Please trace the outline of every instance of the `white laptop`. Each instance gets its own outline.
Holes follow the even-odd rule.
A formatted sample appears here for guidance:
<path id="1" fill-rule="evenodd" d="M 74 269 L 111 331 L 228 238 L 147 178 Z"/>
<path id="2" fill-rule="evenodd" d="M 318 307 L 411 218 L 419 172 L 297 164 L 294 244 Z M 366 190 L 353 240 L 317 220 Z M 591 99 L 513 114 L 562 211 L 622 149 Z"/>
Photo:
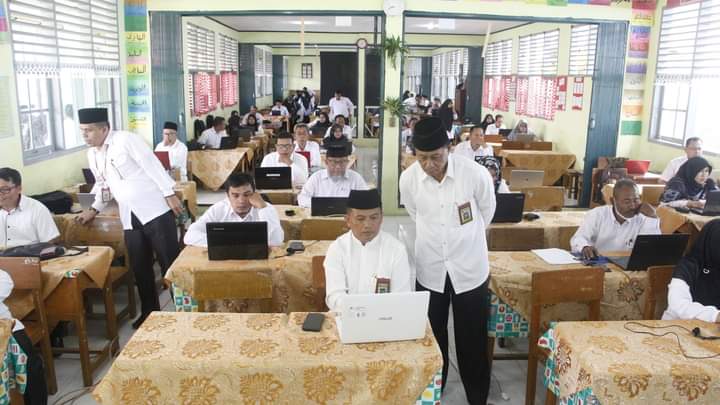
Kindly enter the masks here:
<path id="1" fill-rule="evenodd" d="M 539 187 L 543 185 L 544 171 L 540 170 L 512 170 L 510 177 L 510 187 L 514 190 L 519 190 L 523 188 L 534 187 Z"/>
<path id="2" fill-rule="evenodd" d="M 412 292 L 378 294 L 346 295 L 341 301 L 339 313 L 336 317 L 336 322 L 341 342 L 345 344 L 395 341 L 421 339 L 425 336 L 427 324 L 427 314 L 430 296 L 428 291 Z"/>
<path id="3" fill-rule="evenodd" d="M 95 194 L 93 193 L 77 193 L 78 202 L 82 208 L 83 210 L 87 210 L 91 207 L 95 200 Z"/>

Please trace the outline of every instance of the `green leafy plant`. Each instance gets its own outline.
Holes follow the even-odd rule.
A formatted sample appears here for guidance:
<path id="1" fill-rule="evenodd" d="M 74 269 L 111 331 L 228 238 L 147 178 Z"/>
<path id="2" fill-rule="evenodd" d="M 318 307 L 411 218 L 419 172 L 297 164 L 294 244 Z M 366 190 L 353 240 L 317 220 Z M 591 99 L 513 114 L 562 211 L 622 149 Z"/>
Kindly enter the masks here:
<path id="1" fill-rule="evenodd" d="M 400 38 L 396 36 L 390 36 L 385 38 L 382 42 L 382 48 L 385 52 L 386 56 L 391 63 L 394 69 L 398 68 L 397 67 L 397 56 L 400 55 L 405 56 L 409 51 L 406 45 L 405 46 Z"/>
<path id="2" fill-rule="evenodd" d="M 390 115 L 390 126 L 393 127 L 396 125 L 396 119 L 401 117 L 407 113 L 405 106 L 402 101 L 399 97 L 386 97 L 381 103 L 381 108 Z"/>

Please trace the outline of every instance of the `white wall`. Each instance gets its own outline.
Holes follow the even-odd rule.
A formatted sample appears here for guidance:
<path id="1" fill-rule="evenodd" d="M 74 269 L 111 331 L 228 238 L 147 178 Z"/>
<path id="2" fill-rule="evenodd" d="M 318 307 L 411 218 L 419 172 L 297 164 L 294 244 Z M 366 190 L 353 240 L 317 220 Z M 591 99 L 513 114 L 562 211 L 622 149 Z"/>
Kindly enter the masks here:
<path id="1" fill-rule="evenodd" d="M 288 68 L 288 86 L 287 90 L 296 90 L 306 87 L 319 93 L 320 89 L 321 79 L 320 73 L 321 69 L 319 56 L 286 56 Z M 311 63 L 312 65 L 313 74 L 312 79 L 303 79 L 301 73 L 301 67 L 303 63 Z"/>

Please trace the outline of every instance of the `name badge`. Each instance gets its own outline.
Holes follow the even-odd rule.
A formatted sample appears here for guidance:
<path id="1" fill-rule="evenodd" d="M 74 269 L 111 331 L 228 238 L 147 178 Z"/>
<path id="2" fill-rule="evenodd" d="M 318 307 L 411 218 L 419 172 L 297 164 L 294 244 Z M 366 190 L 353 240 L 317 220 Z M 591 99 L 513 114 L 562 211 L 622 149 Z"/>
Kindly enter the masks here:
<path id="1" fill-rule="evenodd" d="M 458 212 L 460 224 L 464 225 L 473 221 L 473 215 L 471 205 L 469 201 L 465 203 L 458 206 Z"/>
<path id="2" fill-rule="evenodd" d="M 388 278 L 377 278 L 376 285 L 376 291 L 374 291 L 378 294 L 386 293 L 390 293 L 390 279 Z"/>
<path id="3" fill-rule="evenodd" d="M 109 188 L 105 187 L 106 188 L 102 188 L 101 193 L 102 202 L 107 203 L 111 201 L 112 201 L 112 195 Z"/>

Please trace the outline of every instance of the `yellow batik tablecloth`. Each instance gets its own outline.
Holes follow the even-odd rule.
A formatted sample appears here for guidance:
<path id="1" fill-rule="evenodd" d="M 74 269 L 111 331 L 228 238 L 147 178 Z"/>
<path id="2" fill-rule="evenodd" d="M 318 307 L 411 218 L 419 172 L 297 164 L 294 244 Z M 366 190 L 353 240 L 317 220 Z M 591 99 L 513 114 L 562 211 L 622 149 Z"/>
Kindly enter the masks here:
<path id="1" fill-rule="evenodd" d="M 197 184 L 193 181 L 188 181 L 184 182 L 177 182 L 174 188 L 175 191 L 180 193 L 180 199 L 187 202 L 187 207 L 193 217 L 197 218 L 198 214 L 197 197 Z"/>
<path id="2" fill-rule="evenodd" d="M 705 216 L 692 213 L 681 213 L 670 207 L 663 206 L 657 208 L 656 212 L 661 221 L 661 229 L 663 233 L 672 233 L 681 231 L 690 232 L 698 232 L 710 221 L 720 217 Z M 685 224 L 690 226 L 684 228 Z"/>
<path id="3" fill-rule="evenodd" d="M 506 304 L 521 315 L 525 320 L 530 320 L 531 306 L 531 281 L 533 272 L 577 268 L 585 268 L 582 264 L 574 265 L 550 265 L 531 252 L 489 252 L 490 266 L 490 289 Z M 623 271 L 618 267 L 612 264 L 606 265 L 611 271 L 605 273 L 604 290 L 604 297 L 601 303 L 601 319 L 606 320 L 633 319 L 641 319 L 643 304 L 648 286 L 647 271 Z M 542 319 L 543 325 L 547 325 L 550 321 L 587 319 L 587 304 L 568 303 L 548 306 L 543 308 Z"/>
<path id="4" fill-rule="evenodd" d="M 442 357 L 429 327 L 425 338 L 413 341 L 344 345 L 339 342 L 333 317 L 328 313 L 322 332 L 302 332 L 301 326 L 306 314 L 238 314 L 166 313 L 154 312 L 130 340 L 93 393 L 95 400 L 103 404 L 299 404 L 303 403 L 410 404 L 415 402 L 442 364 Z"/>
<path id="5" fill-rule="evenodd" d="M 345 223 L 345 219 L 344 216 L 323 217 L 313 217 L 310 215 L 311 211 L 310 209 L 291 205 L 274 205 L 279 216 L 281 224 L 285 233 L 285 240 L 296 240 L 300 239 L 300 234 L 303 221 L 309 218 L 327 221 L 341 222 Z M 292 215 L 288 215 L 288 211 L 295 213 Z"/>
<path id="6" fill-rule="evenodd" d="M 559 212 L 535 212 L 540 218 L 533 221 L 524 220 L 519 223 L 493 223 L 488 228 L 488 246 L 491 251 L 526 251 L 531 249 L 548 248 L 558 248 L 570 250 L 569 241 L 583 221 L 587 211 L 563 211 Z"/>
<path id="7" fill-rule="evenodd" d="M 240 147 L 239 148 L 224 150 L 205 150 L 189 151 L 188 158 L 192 165 L 193 175 L 199 179 L 205 187 L 214 191 L 220 189 L 229 176 L 238 168 L 243 171 L 246 161 L 246 155 L 250 149 Z"/>
<path id="8" fill-rule="evenodd" d="M 616 322 L 561 322 L 556 324 L 539 341 L 539 345 L 551 351 L 552 355 L 546 365 L 545 384 L 552 387 L 563 404 L 641 405 L 660 404 L 700 404 L 715 405 L 720 403 L 720 357 L 709 359 L 688 359 L 683 355 L 702 357 L 720 354 L 720 341 L 701 340 L 692 336 L 689 331 L 696 327 L 705 329 L 704 334 L 718 335 L 717 325 L 696 321 L 639 321 L 642 325 L 620 321 Z M 649 333 L 633 333 L 625 328 Z M 663 337 L 656 336 L 667 332 L 675 332 Z"/>
<path id="9" fill-rule="evenodd" d="M 574 154 L 546 151 L 507 150 L 502 150 L 499 154 L 503 157 L 504 161 L 503 168 L 509 171 L 511 167 L 515 169 L 532 170 L 539 170 L 545 172 L 543 183 L 544 186 L 552 186 L 572 167 L 575 162 L 576 158 Z"/>

